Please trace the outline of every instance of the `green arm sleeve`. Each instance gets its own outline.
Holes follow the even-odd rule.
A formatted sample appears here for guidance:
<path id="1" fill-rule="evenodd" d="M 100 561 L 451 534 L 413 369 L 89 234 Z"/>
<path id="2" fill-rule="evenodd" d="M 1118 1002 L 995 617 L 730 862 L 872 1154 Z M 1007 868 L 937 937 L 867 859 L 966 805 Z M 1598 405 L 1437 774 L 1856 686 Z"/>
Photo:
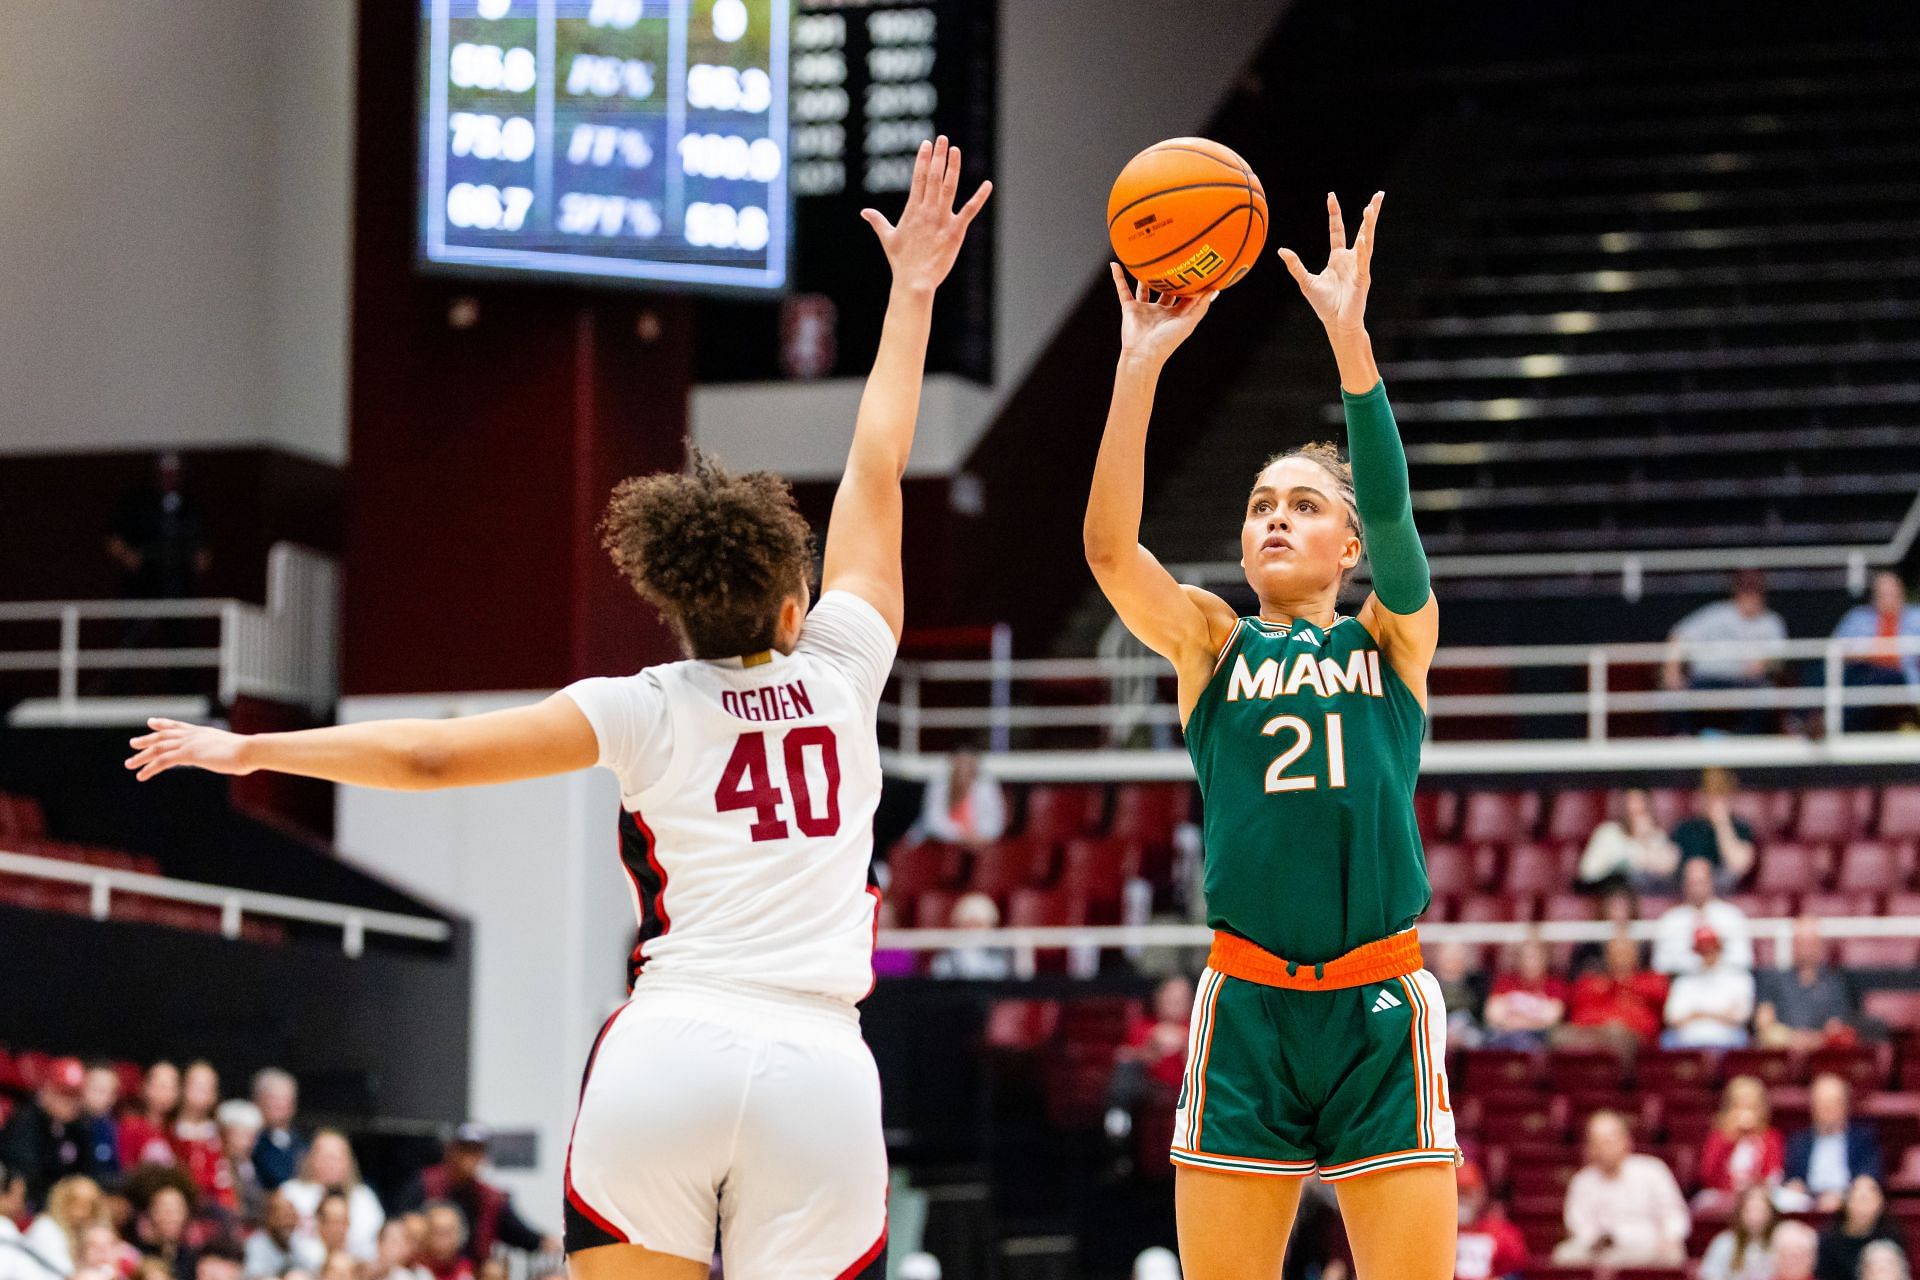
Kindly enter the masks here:
<path id="1" fill-rule="evenodd" d="M 1418 612 L 1432 595 L 1429 568 L 1412 515 L 1407 460 L 1382 381 L 1361 396 L 1342 391 L 1357 508 L 1364 526 L 1375 594 L 1387 611 L 1406 616 Z"/>

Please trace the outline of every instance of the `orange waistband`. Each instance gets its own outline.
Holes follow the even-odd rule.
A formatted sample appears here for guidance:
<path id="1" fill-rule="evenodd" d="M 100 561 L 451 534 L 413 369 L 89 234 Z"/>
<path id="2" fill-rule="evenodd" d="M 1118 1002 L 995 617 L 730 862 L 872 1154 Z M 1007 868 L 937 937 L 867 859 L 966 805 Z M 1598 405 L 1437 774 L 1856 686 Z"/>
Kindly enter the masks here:
<path id="1" fill-rule="evenodd" d="M 1351 988 L 1412 974 L 1424 967 L 1417 930 L 1411 929 L 1360 947 L 1321 965 L 1289 962 L 1236 935 L 1216 931 L 1209 957 L 1209 966 L 1224 975 L 1267 986 L 1293 990 L 1320 991 Z"/>

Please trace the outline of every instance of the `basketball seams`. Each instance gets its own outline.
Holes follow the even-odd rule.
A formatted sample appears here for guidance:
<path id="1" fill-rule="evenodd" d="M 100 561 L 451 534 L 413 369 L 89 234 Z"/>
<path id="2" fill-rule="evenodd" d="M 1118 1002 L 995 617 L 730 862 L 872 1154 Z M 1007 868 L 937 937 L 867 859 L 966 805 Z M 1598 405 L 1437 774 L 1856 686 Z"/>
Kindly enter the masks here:
<path id="1" fill-rule="evenodd" d="M 1218 189 L 1229 189 L 1246 190 L 1244 182 L 1200 182 L 1157 189 L 1148 194 L 1138 197 L 1114 212 L 1109 221 L 1109 231 L 1129 211 L 1141 205 L 1168 195 L 1197 190 Z"/>
<path id="2" fill-rule="evenodd" d="M 1183 295 L 1204 288 L 1226 288 L 1244 276 L 1253 264 L 1244 260 L 1251 254 L 1256 257 L 1269 232 L 1270 220 L 1263 184 L 1245 160 L 1230 148 L 1206 138 L 1171 138 L 1138 152 L 1127 164 L 1114 185 L 1113 200 L 1126 200 L 1111 211 L 1108 228 L 1116 259 L 1130 272 L 1142 279 L 1176 270 L 1172 265 L 1188 253 L 1219 258 L 1223 252 L 1206 243 L 1209 237 L 1231 235 L 1231 218 L 1244 214 L 1240 238 L 1231 253 L 1225 254 L 1226 268 L 1209 273 L 1202 284 L 1179 284 L 1172 292 Z M 1164 247 L 1152 243 L 1153 237 L 1119 233 L 1120 223 L 1134 217 L 1142 227 L 1163 217 L 1169 220 L 1152 230 L 1178 232 L 1204 216 L 1208 221 L 1182 242 Z M 1225 171 L 1212 178 L 1197 170 L 1192 156 L 1208 162 L 1207 168 Z M 1130 260 L 1129 249 L 1146 249 L 1149 257 Z M 1149 210 L 1165 209 L 1139 217 L 1143 205 Z M 1257 213 L 1261 221 L 1257 233 L 1253 221 Z"/>
<path id="3" fill-rule="evenodd" d="M 1137 275 L 1141 273 L 1141 269 L 1155 263 L 1162 262 L 1187 250 L 1207 236 L 1224 222 L 1236 214 L 1251 211 L 1254 207 L 1248 203 L 1227 209 L 1213 222 L 1198 232 L 1186 242 L 1152 258 L 1142 260 L 1137 263 L 1129 263 L 1123 260 L 1122 265 L 1125 269 Z"/>

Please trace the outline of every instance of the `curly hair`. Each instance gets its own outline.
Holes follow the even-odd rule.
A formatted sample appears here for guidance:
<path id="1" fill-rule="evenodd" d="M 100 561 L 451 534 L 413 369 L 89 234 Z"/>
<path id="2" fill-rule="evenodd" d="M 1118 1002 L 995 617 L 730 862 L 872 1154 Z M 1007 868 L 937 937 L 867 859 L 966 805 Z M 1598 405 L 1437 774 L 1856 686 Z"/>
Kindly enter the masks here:
<path id="1" fill-rule="evenodd" d="M 813 532 L 796 507 L 788 482 L 768 471 L 733 474 L 711 456 L 690 447 L 687 470 L 625 479 L 614 489 L 599 531 L 614 564 L 642 597 L 655 606 L 675 629 L 690 656 L 701 658 L 737 657 L 772 649 L 782 602 L 806 589 L 813 561 Z"/>

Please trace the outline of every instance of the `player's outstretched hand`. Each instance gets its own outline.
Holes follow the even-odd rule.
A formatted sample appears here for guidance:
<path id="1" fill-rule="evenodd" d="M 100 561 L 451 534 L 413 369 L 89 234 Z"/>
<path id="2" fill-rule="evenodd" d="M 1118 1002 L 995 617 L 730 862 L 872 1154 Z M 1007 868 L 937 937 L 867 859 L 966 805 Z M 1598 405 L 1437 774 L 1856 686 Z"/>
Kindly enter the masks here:
<path id="1" fill-rule="evenodd" d="M 1155 296 L 1144 281 L 1130 288 L 1123 268 L 1117 262 L 1109 264 L 1122 311 L 1122 354 L 1145 358 L 1161 365 L 1192 333 L 1211 308 L 1218 291 L 1211 290 L 1187 297 Z"/>
<path id="2" fill-rule="evenodd" d="M 154 732 L 129 740 L 136 753 L 124 762 L 127 769 L 138 770 L 137 780 L 143 782 L 167 770 L 178 767 L 194 767 L 221 774 L 244 776 L 255 771 L 243 761 L 244 736 L 206 726 L 193 725 L 168 719 L 154 718 L 147 723 Z"/>
<path id="3" fill-rule="evenodd" d="M 1370 264 L 1384 192 L 1376 192 L 1366 206 L 1358 235 L 1350 247 L 1336 194 L 1329 192 L 1327 197 L 1330 249 L 1327 265 L 1318 275 L 1309 273 L 1297 254 L 1285 247 L 1277 251 L 1323 325 L 1335 336 L 1357 332 L 1364 328 L 1365 307 L 1370 283 Z"/>
<path id="4" fill-rule="evenodd" d="M 896 284 L 923 290 L 936 289 L 952 269 L 968 228 L 991 194 L 992 182 L 985 182 L 958 211 L 954 206 L 961 174 L 961 151 L 943 135 L 931 142 L 923 142 L 917 155 L 910 191 L 897 225 L 873 208 L 863 209 L 860 216 L 873 227 L 888 258 Z"/>

